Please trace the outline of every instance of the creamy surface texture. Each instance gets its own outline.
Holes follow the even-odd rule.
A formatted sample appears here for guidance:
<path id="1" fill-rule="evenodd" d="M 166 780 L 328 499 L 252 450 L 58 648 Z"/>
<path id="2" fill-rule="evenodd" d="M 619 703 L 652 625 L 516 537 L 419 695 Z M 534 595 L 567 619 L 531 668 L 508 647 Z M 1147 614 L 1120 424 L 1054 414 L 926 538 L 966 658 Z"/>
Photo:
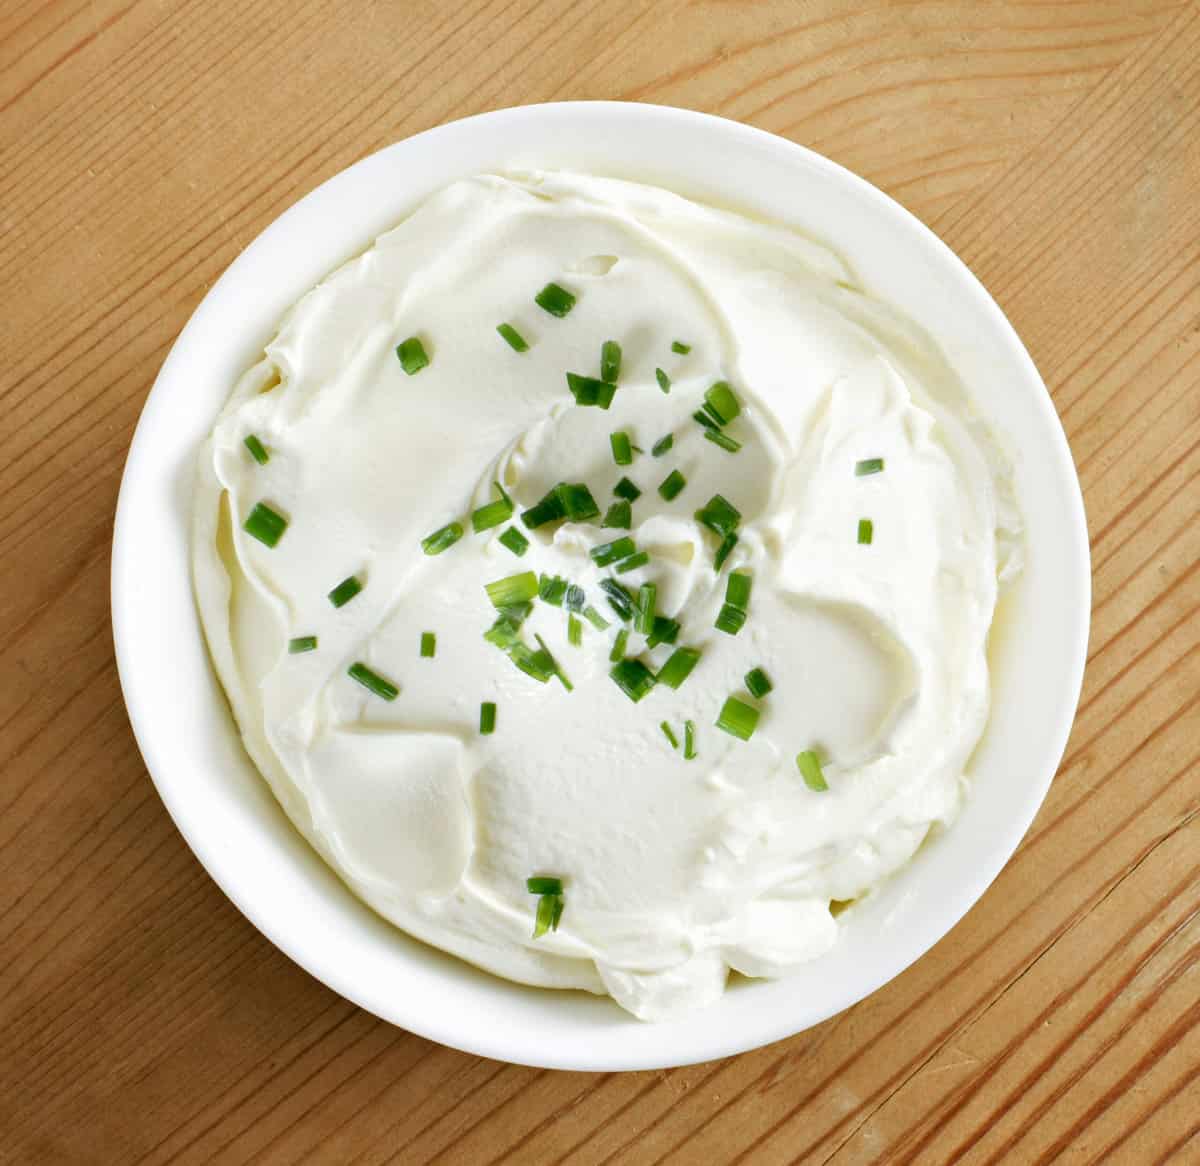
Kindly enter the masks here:
<path id="1" fill-rule="evenodd" d="M 1015 522 L 997 457 L 954 376 L 926 335 L 862 291 L 837 253 L 792 231 L 690 202 L 665 190 L 588 176 L 551 173 L 463 180 L 443 190 L 299 301 L 232 395 L 201 458 L 195 508 L 194 579 L 209 646 L 248 750 L 294 823 L 359 896 L 408 933 L 514 981 L 607 993 L 642 1019 L 665 1018 L 718 999 L 730 972 L 777 977 L 835 944 L 840 924 L 830 904 L 862 897 L 910 858 L 932 826 L 953 820 L 990 704 L 986 643 L 1001 577 L 1015 568 Z M 621 622 L 605 601 L 589 549 L 628 533 L 651 559 L 619 579 L 630 589 L 655 581 L 658 611 L 683 625 L 676 644 L 701 648 L 702 660 L 677 692 L 661 685 L 634 704 L 610 678 L 610 651 Z M 482 636 L 496 617 L 483 584 L 529 569 L 575 582 L 612 626 L 567 643 L 567 610 L 538 600 L 522 631 L 528 644 L 539 634 L 574 687 L 535 681 Z M 640 486 L 629 532 L 571 521 L 525 530 L 518 515 L 559 482 L 586 483 L 604 513 L 623 475 Z M 732 384 L 743 411 L 725 430 L 743 444 L 732 454 L 707 441 L 693 415 L 716 380 Z M 576 406 L 564 373 L 598 376 L 601 342 L 612 339 L 624 352 L 611 409 Z M 719 575 L 713 567 L 717 540 L 694 515 L 717 492 L 741 511 L 740 539 Z M 560 876 L 566 905 L 558 931 L 533 939 L 532 874 Z M 747 622 L 737 636 L 714 628 L 731 569 L 754 575 Z M 744 743 L 713 725 L 730 694 L 762 710 L 756 733 Z M 512 521 L 474 534 L 469 512 L 495 497 L 498 480 L 517 503 Z M 288 518 L 285 535 L 270 549 L 241 528 L 259 501 Z M 400 695 L 385 702 L 347 675 L 356 660 L 396 684 Z M 557 319 L 533 303 L 550 280 L 577 296 L 573 311 Z M 794 759 L 805 748 L 822 754 L 828 791 L 808 789 Z M 457 519 L 465 536 L 437 557 L 422 553 L 421 538 Z M 431 363 L 407 376 L 394 349 L 409 336 L 421 337 Z M 631 633 L 627 653 L 658 669 L 674 649 Z M 615 465 L 608 434 L 624 429 L 640 449 L 630 466 Z M 661 721 L 682 737 L 685 719 L 696 723 L 696 758 L 669 746 Z M 747 695 L 742 678 L 757 665 L 775 685 L 760 701 Z M 365 586 L 338 609 L 327 594 L 351 574 Z M 498 541 L 511 524 L 531 541 L 520 559 Z M 507 320 L 530 344 L 518 354 L 495 331 Z M 656 488 L 676 468 L 687 486 L 670 502 Z M 479 734 L 480 702 L 497 703 L 496 732 Z M 253 433 L 271 455 L 259 466 L 243 443 Z M 318 649 L 289 655 L 289 639 L 312 634 Z M 882 457 L 884 472 L 857 477 L 857 461 Z M 436 632 L 436 656 L 419 656 L 422 632 Z M 856 538 L 861 517 L 874 525 L 870 545 Z M 673 448 L 655 458 L 650 447 L 671 432 Z"/>

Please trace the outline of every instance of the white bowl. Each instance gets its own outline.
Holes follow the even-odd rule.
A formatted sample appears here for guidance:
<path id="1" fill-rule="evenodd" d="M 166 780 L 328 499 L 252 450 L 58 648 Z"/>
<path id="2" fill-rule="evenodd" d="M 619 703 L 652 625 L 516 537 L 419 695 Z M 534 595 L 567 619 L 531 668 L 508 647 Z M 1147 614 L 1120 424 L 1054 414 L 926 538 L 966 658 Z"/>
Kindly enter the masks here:
<path id="1" fill-rule="evenodd" d="M 1064 749 L 1081 686 L 1090 606 L 1089 555 L 1081 496 L 1065 437 L 1043 383 L 1010 324 L 969 270 L 922 224 L 864 180 L 795 144 L 733 122 L 672 108 L 618 103 L 565 103 L 504 110 L 445 125 L 382 150 L 336 176 L 289 209 L 242 253 L 200 304 L 166 360 L 141 416 L 125 469 L 116 516 L 112 582 L 114 638 L 122 686 L 137 741 L 160 794 L 191 848 L 227 895 L 268 938 L 326 985 L 381 1017 L 444 1044 L 484 1056 L 538 1066 L 588 1070 L 646 1069 L 709 1060 L 753 1048 L 813 1026 L 882 986 L 935 944 L 979 898 L 1015 849 L 1042 801 Z M 1015 460 L 1015 487 L 1027 526 L 1027 565 L 993 643 L 994 702 L 990 725 L 974 759 L 972 794 L 953 829 L 930 841 L 900 875 L 845 916 L 845 931 L 835 949 L 783 981 L 737 982 L 711 1010 L 662 1025 L 641 1024 L 603 997 L 522 987 L 487 975 L 405 936 L 361 905 L 291 826 L 242 749 L 206 652 L 191 591 L 188 548 L 191 481 L 196 452 L 238 374 L 256 358 L 291 302 L 434 191 L 455 178 L 486 170 L 570 168 L 639 179 L 791 224 L 829 241 L 852 261 L 867 288 L 904 308 L 938 340 Z"/>

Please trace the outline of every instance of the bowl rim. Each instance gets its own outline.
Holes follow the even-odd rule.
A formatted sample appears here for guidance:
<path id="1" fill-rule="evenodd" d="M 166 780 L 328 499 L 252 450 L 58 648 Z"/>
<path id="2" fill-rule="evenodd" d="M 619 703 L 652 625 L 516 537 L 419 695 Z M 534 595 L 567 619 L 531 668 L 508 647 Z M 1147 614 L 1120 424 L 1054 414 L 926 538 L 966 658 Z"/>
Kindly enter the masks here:
<path id="1" fill-rule="evenodd" d="M 1063 428 L 1046 387 L 1010 322 L 974 274 L 934 232 L 898 203 L 853 172 L 803 146 L 760 129 L 709 114 L 662 105 L 608 101 L 551 102 L 500 109 L 444 123 L 365 156 L 292 203 L 241 252 L 201 300 L 171 348 L 144 403 L 123 472 L 114 521 L 111 575 L 112 626 L 118 676 L 137 744 L 163 803 L 192 851 L 228 898 L 281 951 L 328 987 L 367 1010 L 414 1033 L 469 1053 L 538 1067 L 592 1070 L 663 1068 L 724 1057 L 794 1035 L 860 1001 L 914 963 L 960 921 L 1010 859 L 1040 808 L 1065 750 L 1081 690 L 1089 630 L 1091 597 L 1090 558 L 1082 495 Z M 621 1054 L 620 1044 L 600 1050 L 560 1048 L 552 1040 L 515 1038 L 511 1028 L 470 1027 L 451 1009 L 435 1012 L 403 1007 L 366 991 L 321 945 L 305 941 L 250 890 L 230 854 L 205 833 L 189 808 L 188 795 L 169 778 L 172 766 L 169 745 L 152 721 L 132 630 L 138 618 L 136 513 L 139 483 L 146 477 L 152 426 L 172 390 L 185 341 L 207 304 L 220 298 L 253 263 L 266 241 L 288 231 L 300 212 L 363 177 L 377 161 L 394 151 L 433 147 L 448 132 L 518 133 L 529 120 L 591 118 L 637 121 L 666 134 L 684 128 L 713 134 L 731 148 L 762 148 L 788 153 L 916 232 L 930 255 L 956 282 L 1031 387 L 1039 388 L 1034 405 L 1056 461 L 1050 470 L 1064 490 L 1059 500 L 1072 541 L 1065 551 L 1074 574 L 1069 587 L 1075 602 L 1064 618 L 1070 658 L 1063 660 L 1063 684 L 1043 767 L 1029 779 L 1024 798 L 998 830 L 995 846 L 969 878 L 950 888 L 935 918 L 922 918 L 920 932 L 882 958 L 873 974 L 832 991 L 822 1007 L 809 1009 L 802 1022 L 777 1014 L 748 1034 L 715 1024 L 707 1038 L 676 1039 L 673 1047 Z M 703 1012 L 692 1020 L 703 1029 Z"/>

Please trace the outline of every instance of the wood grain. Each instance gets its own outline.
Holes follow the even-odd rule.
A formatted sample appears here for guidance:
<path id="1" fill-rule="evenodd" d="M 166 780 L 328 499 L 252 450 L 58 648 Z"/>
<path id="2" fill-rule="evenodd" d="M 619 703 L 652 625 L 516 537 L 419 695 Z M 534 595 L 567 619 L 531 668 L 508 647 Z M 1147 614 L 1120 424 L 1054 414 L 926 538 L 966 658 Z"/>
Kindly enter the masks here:
<path id="1" fill-rule="evenodd" d="M 1200 769 L 1200 390 L 1200 5 L 1147 0 L 667 2 L 334 3 L 329 0 L 9 0 L 0 11 L 0 953 L 0 1160 L 24 1163 L 268 1162 L 829 1163 L 1200 1162 Z M 930 955 L 873 997 L 811 1032 L 733 1059 L 669 1072 L 605 1075 L 538 1072 L 470 1058 L 384 1025 L 335 996 L 284 959 L 227 902 L 190 855 L 146 778 L 119 700 L 108 627 L 108 549 L 118 476 L 138 411 L 171 340 L 222 269 L 283 207 L 367 151 L 447 119 L 502 105 L 594 96 L 667 102 L 729 115 L 801 141 L 866 175 L 930 223 L 974 267 L 1017 326 L 1049 384 L 1081 470 L 1092 542 L 1095 595 L 1089 668 L 1068 755 L 1028 839 L 982 902 Z"/>

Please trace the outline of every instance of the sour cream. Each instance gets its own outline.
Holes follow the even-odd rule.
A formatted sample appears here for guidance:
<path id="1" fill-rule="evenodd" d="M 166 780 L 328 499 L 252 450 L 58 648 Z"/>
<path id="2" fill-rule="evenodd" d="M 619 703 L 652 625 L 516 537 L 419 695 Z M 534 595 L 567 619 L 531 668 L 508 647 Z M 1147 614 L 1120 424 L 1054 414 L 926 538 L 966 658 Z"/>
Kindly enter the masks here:
<path id="1" fill-rule="evenodd" d="M 1000 460 L 953 373 L 925 333 L 865 293 L 836 252 L 795 232 L 640 185 L 573 173 L 465 179 L 446 188 L 294 305 L 260 361 L 240 379 L 202 454 L 195 493 L 194 576 L 205 635 L 248 751 L 294 824 L 355 893 L 405 932 L 499 975 L 529 984 L 606 993 L 643 1020 L 669 1017 L 716 1001 L 730 972 L 777 977 L 838 942 L 837 904 L 863 897 L 909 859 L 933 826 L 954 819 L 990 706 L 986 645 L 1001 578 L 1016 569 L 1016 524 Z M 568 610 L 538 599 L 521 632 L 530 647 L 539 635 L 568 682 L 538 683 L 483 636 L 496 617 L 484 584 L 524 571 L 567 579 L 611 626 L 582 621 L 582 643 L 568 642 Z M 677 691 L 660 684 L 635 704 L 609 676 L 619 620 L 598 584 L 657 585 L 657 612 L 681 624 L 674 647 L 632 632 L 625 651 L 656 671 L 679 645 L 701 649 L 701 661 Z M 528 529 L 519 517 L 559 482 L 587 484 L 601 515 Z M 575 404 L 565 373 L 597 377 L 604 340 L 623 350 L 617 390 L 609 410 Z M 741 445 L 732 453 L 709 441 L 694 416 L 715 381 L 731 384 L 742 410 L 723 430 Z M 695 515 L 717 493 L 740 511 L 739 539 L 721 570 L 713 566 L 718 540 Z M 734 636 L 714 628 L 731 570 L 754 577 L 745 626 Z M 533 874 L 563 880 L 560 927 L 534 938 Z M 624 574 L 595 564 L 589 551 L 627 533 L 650 562 Z M 757 730 L 744 742 L 714 725 L 728 696 L 759 710 Z M 600 525 L 623 476 L 639 487 L 629 532 Z M 469 514 L 498 496 L 498 482 L 515 502 L 512 520 L 474 534 Z M 273 548 L 242 528 L 259 502 L 288 520 Z M 533 300 L 552 281 L 576 298 L 568 315 L 552 316 Z M 819 753 L 828 790 L 809 789 L 796 768 L 798 752 Z M 440 555 L 425 555 L 420 540 L 453 521 L 466 533 Z M 419 337 L 430 364 L 408 375 L 395 350 L 407 337 Z M 357 662 L 400 690 L 387 701 L 348 674 Z M 639 450 L 625 467 L 614 463 L 609 434 L 624 431 Z M 761 700 L 748 695 L 744 677 L 758 666 L 774 686 Z M 339 608 L 327 596 L 352 575 L 363 590 Z M 513 526 L 530 541 L 521 558 L 499 540 Z M 696 757 L 672 746 L 662 723 L 680 740 L 692 721 Z M 687 483 L 670 501 L 657 488 L 676 469 Z M 495 331 L 508 322 L 529 344 L 518 353 Z M 481 703 L 496 704 L 496 731 L 479 733 Z M 270 459 L 259 465 L 244 441 L 259 439 Z M 436 633 L 436 654 L 420 655 L 422 633 Z M 316 649 L 290 653 L 289 642 L 310 635 Z"/>

